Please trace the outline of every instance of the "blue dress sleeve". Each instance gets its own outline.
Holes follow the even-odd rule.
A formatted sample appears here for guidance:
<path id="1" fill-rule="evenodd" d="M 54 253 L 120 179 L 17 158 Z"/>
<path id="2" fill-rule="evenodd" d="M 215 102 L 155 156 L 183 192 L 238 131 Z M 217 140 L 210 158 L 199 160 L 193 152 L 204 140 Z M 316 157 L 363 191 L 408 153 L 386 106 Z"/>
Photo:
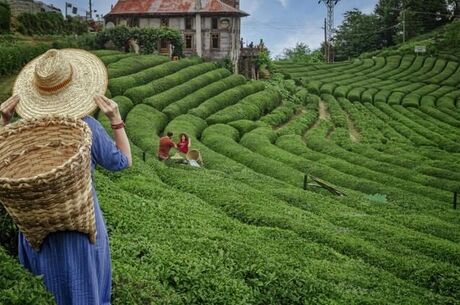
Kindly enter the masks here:
<path id="1" fill-rule="evenodd" d="M 98 121 L 91 117 L 85 117 L 84 120 L 90 127 L 92 131 L 92 136 L 93 138 L 91 151 L 93 162 L 96 164 L 98 164 L 104 168 L 111 171 L 118 171 L 127 168 L 129 163 L 127 157 L 116 147 L 115 143 L 112 138 L 108 135 L 106 131 Z"/>

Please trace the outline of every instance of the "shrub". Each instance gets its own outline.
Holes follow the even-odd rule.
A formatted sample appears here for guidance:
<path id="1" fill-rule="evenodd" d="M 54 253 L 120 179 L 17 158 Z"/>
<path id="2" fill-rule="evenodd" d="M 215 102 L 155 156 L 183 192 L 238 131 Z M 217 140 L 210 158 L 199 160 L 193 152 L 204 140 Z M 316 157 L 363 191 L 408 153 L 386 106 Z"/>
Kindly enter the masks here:
<path id="1" fill-rule="evenodd" d="M 246 84 L 241 85 L 225 91 L 209 99 L 202 103 L 197 107 L 189 111 L 189 113 L 204 119 L 216 112 L 227 107 L 235 104 L 242 99 L 249 95 L 254 94 L 260 91 L 264 90 L 265 86 L 264 86 L 263 82 L 253 81 Z"/>
<path id="2" fill-rule="evenodd" d="M 347 97 L 347 96 L 349 92 L 352 88 L 349 86 L 339 86 L 335 88 L 333 95 L 338 98 L 339 97 Z"/>
<path id="3" fill-rule="evenodd" d="M 182 99 L 169 105 L 163 109 L 163 112 L 168 115 L 169 118 L 172 118 L 178 115 L 186 113 L 190 110 L 200 105 L 207 100 L 211 99 L 215 96 L 225 91 L 240 85 L 246 83 L 246 79 L 240 75 L 231 75 L 231 76 L 209 85 L 196 91 L 191 94 L 186 96 Z M 147 98 L 146 101 L 150 101 Z"/>
<path id="4" fill-rule="evenodd" d="M 177 86 L 186 81 L 197 76 L 212 70 L 216 69 L 216 65 L 213 63 L 203 63 L 193 66 L 187 67 L 177 72 L 159 79 L 152 81 L 148 84 L 132 88 L 127 90 L 124 94 L 132 100 L 136 104 L 138 104 L 148 97 L 150 97 L 167 90 L 173 87 Z"/>
<path id="5" fill-rule="evenodd" d="M 214 83 L 222 79 L 223 78 L 228 77 L 231 73 L 226 69 L 221 68 L 221 69 L 212 70 L 203 74 L 197 76 L 170 89 L 158 94 L 145 99 L 143 102 L 152 106 L 159 110 L 163 110 L 167 106 L 172 103 L 180 100 L 185 97 L 197 91 L 202 88 Z M 167 112 L 164 112 L 171 118 L 173 118 Z M 187 110 L 183 109 L 185 110 L 180 113 L 186 113 Z"/>
<path id="6" fill-rule="evenodd" d="M 404 96 L 401 103 L 404 106 L 409 106 L 418 107 L 420 103 L 421 96 L 420 96 L 416 94 L 409 94 L 405 96 Z"/>
<path id="7" fill-rule="evenodd" d="M 373 103 L 375 94 L 379 91 L 378 89 L 374 88 L 370 88 L 366 90 L 362 93 L 362 98 L 361 102 L 366 103 Z"/>
<path id="8" fill-rule="evenodd" d="M 114 96 L 123 95 L 128 89 L 143 85 L 152 81 L 166 76 L 174 73 L 184 68 L 201 62 L 201 59 L 197 58 L 191 59 L 183 59 L 183 60 L 167 62 L 154 67 L 149 68 L 133 74 L 112 79 L 109 82 L 109 88 Z"/>
<path id="9" fill-rule="evenodd" d="M 155 154 L 158 144 L 156 140 L 158 135 L 167 124 L 167 117 L 162 113 L 150 106 L 146 105 L 136 105 L 128 114 L 126 118 L 126 128 L 129 139 L 145 152 L 149 152 Z"/>
<path id="10" fill-rule="evenodd" d="M 43 43 L 32 45 L 18 43 L 16 44 L 0 44 L 0 75 L 4 75 L 12 73 L 17 70 L 21 68 L 28 62 L 43 53 L 47 51 L 50 47 L 50 45 Z"/>
<path id="11" fill-rule="evenodd" d="M 309 92 L 310 93 L 319 95 L 320 93 L 320 89 L 322 85 L 322 82 L 318 81 L 310 81 L 307 86 L 307 89 Z"/>
<path id="12" fill-rule="evenodd" d="M 360 87 L 356 88 L 354 88 L 348 92 L 347 97 L 350 101 L 354 102 L 358 102 L 361 101 L 361 97 L 364 91 L 366 91 L 366 88 Z"/>
<path id="13" fill-rule="evenodd" d="M 140 47 L 140 53 L 151 54 L 156 51 L 160 40 L 163 39 L 167 40 L 173 45 L 173 56 L 182 56 L 183 43 L 181 34 L 178 30 L 164 27 L 156 28 L 144 28 L 119 26 L 114 28 L 105 30 L 97 34 L 96 40 L 99 48 L 103 48 L 106 42 L 112 41 L 119 50 L 124 50 L 129 39 L 132 38 L 136 39 Z"/>
<path id="14" fill-rule="evenodd" d="M 116 62 L 126 58 L 134 57 L 136 55 L 133 53 L 122 53 L 120 54 L 116 54 L 112 55 L 102 56 L 100 58 L 102 62 L 106 65 L 109 65 Z"/>
<path id="15" fill-rule="evenodd" d="M 254 129 L 261 127 L 267 127 L 267 124 L 261 121 L 256 121 L 256 122 L 249 120 L 238 120 L 228 123 L 228 124 L 239 131 L 240 137 L 241 137 L 246 133 L 251 131 Z"/>
<path id="16" fill-rule="evenodd" d="M 212 115 L 205 120 L 209 123 L 207 124 L 226 123 L 242 119 L 256 120 L 273 109 L 281 103 L 281 96 L 278 92 L 266 90 L 246 97 L 236 104 L 228 107 Z"/>
<path id="17" fill-rule="evenodd" d="M 108 74 L 110 79 L 119 77 L 135 73 L 145 69 L 150 68 L 169 61 L 169 60 L 166 56 L 144 55 L 139 55 L 122 59 L 117 62 L 108 65 Z"/>
<path id="18" fill-rule="evenodd" d="M 17 27 L 19 32 L 25 35 L 44 35 L 49 34 L 53 35 L 60 34 L 76 34 L 80 35 L 88 32 L 88 25 L 86 21 L 81 21 L 77 18 L 72 18 L 70 15 L 65 21 L 62 14 L 53 12 L 40 12 L 38 13 L 22 13 L 17 18 L 18 25 Z"/>
<path id="19" fill-rule="evenodd" d="M 374 99 L 374 103 L 387 103 L 389 97 L 392 92 L 387 90 L 380 90 L 379 92 L 375 94 Z"/>
<path id="20" fill-rule="evenodd" d="M 405 95 L 405 93 L 401 92 L 393 91 L 395 92 L 392 92 L 388 99 L 388 104 L 393 105 L 400 105 L 402 100 Z"/>
<path id="21" fill-rule="evenodd" d="M 420 101 L 420 105 L 423 106 L 433 106 L 433 108 L 436 104 L 436 97 L 429 95 L 425 95 L 427 96 L 422 96 L 421 100 Z"/>
<path id="22" fill-rule="evenodd" d="M 0 279 L 0 304 L 23 305 L 34 305 L 38 304 L 42 305 L 55 304 L 54 298 L 46 289 L 41 277 L 34 276 L 28 272 L 13 259 L 6 254 L 1 245 L 0 248 L 0 264 L 1 268 Z"/>

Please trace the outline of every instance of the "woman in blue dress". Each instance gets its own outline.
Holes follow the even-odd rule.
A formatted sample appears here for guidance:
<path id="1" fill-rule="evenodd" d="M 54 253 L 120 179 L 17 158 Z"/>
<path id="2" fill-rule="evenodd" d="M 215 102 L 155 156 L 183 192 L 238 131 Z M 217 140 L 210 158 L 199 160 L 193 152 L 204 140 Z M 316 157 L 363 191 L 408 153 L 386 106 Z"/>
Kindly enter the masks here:
<path id="1" fill-rule="evenodd" d="M 96 243 L 91 243 L 87 235 L 79 232 L 68 231 L 51 233 L 44 240 L 39 251 L 33 249 L 22 233 L 19 233 L 19 259 L 21 264 L 35 275 L 42 275 L 46 287 L 54 296 L 58 305 L 110 305 L 111 299 L 111 264 L 109 242 L 104 219 L 97 198 L 93 182 L 92 190 L 97 234 Z M 94 101 L 102 112 L 111 120 L 114 140 L 110 137 L 100 123 L 90 116 L 83 116 L 83 121 L 87 123 L 92 132 L 91 163 L 92 174 L 97 164 L 110 171 L 121 170 L 131 165 L 131 155 L 130 146 L 118 108 L 115 102 L 101 95 L 95 95 Z M 2 117 L 2 124 L 7 125 L 17 105 L 23 100 L 17 94 L 1 105 Z"/>

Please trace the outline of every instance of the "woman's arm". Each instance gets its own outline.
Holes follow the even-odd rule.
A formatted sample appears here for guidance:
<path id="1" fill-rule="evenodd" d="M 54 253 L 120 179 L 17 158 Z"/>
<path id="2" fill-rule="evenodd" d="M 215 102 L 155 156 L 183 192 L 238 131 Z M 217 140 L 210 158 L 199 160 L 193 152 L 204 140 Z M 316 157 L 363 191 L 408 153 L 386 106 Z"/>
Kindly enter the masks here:
<path id="1" fill-rule="evenodd" d="M 101 95 L 97 95 L 94 99 L 96 103 L 104 114 L 108 117 L 112 125 L 117 125 L 123 123 L 118 107 L 117 103 Z M 128 158 L 128 163 L 130 167 L 132 164 L 132 158 L 130 144 L 126 132 L 124 128 L 120 128 L 116 129 L 113 129 L 115 142 L 119 150 Z"/>
<path id="2" fill-rule="evenodd" d="M 191 139 L 189 136 L 188 141 L 188 148 L 192 147 L 191 146 Z"/>
<path id="3" fill-rule="evenodd" d="M 10 123 L 11 118 L 14 114 L 15 108 L 19 101 L 19 97 L 17 95 L 10 97 L 10 98 L 0 105 L 0 110 L 2 114 L 1 117 L 1 123 L 0 121 L 1 126 L 5 126 Z"/>

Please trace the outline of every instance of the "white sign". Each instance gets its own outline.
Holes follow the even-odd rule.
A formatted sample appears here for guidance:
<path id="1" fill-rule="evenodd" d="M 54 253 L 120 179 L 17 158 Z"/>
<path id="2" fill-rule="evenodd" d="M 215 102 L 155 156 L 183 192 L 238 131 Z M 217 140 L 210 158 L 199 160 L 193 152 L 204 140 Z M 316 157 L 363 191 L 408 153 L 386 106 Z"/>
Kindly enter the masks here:
<path id="1" fill-rule="evenodd" d="M 415 46 L 415 52 L 418 53 L 425 53 L 426 51 L 426 46 Z"/>

